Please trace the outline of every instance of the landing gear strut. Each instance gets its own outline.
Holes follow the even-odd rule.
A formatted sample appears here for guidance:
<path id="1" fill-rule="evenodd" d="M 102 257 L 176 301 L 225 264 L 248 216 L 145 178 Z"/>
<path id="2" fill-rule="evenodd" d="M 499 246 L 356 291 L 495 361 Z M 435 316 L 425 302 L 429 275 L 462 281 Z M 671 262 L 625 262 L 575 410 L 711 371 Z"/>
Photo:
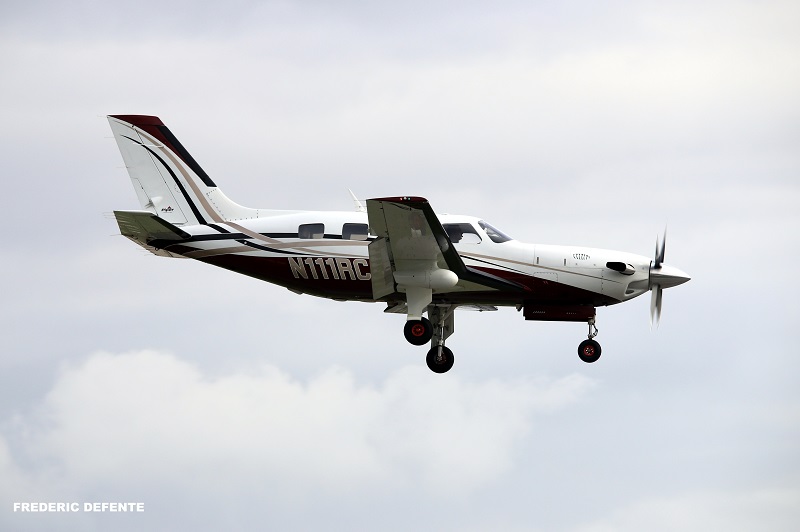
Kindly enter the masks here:
<path id="1" fill-rule="evenodd" d="M 578 355 L 581 360 L 587 363 L 592 363 L 598 360 L 601 355 L 601 345 L 593 339 L 595 338 L 599 332 L 595 325 L 595 318 L 590 318 L 588 321 L 589 330 L 588 339 L 580 343 L 578 349 Z"/>
<path id="2" fill-rule="evenodd" d="M 445 340 L 453 333 L 454 327 L 453 311 L 456 305 L 440 304 L 436 305 L 432 304 L 432 288 L 413 284 L 405 287 L 407 320 L 404 329 L 404 335 L 409 343 L 419 346 L 431 342 L 431 347 L 426 357 L 426 361 L 429 368 L 436 373 L 445 373 L 453 366 L 454 359 L 452 351 L 445 346 Z M 421 315 L 426 309 L 430 320 Z"/>
<path id="3" fill-rule="evenodd" d="M 426 356 L 426 363 L 431 370 L 437 373 L 444 373 L 452 368 L 454 361 L 454 356 L 451 350 L 445 346 L 445 340 L 454 332 L 454 320 L 453 313 L 456 305 L 430 305 L 427 310 L 430 319 L 423 317 L 406 321 L 404 328 L 404 335 L 408 342 L 414 345 L 420 346 L 430 342 L 431 347 Z"/>
<path id="4" fill-rule="evenodd" d="M 431 347 L 426 356 L 426 362 L 429 368 L 436 373 L 444 373 L 450 370 L 454 363 L 454 356 L 452 351 L 445 346 L 445 341 L 454 331 L 454 305 L 430 305 L 428 308 L 428 314 L 431 320 L 433 327 L 433 334 L 431 342 Z"/>

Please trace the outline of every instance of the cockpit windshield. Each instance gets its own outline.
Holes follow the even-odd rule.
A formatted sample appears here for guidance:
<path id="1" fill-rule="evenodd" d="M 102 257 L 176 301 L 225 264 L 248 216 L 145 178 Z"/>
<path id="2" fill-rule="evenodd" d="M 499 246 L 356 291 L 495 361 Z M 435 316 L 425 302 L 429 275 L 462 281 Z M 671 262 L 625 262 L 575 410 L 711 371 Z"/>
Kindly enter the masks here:
<path id="1" fill-rule="evenodd" d="M 486 232 L 488 237 L 495 243 L 501 243 L 506 242 L 513 239 L 494 227 L 490 224 L 482 220 L 477 223 Z"/>

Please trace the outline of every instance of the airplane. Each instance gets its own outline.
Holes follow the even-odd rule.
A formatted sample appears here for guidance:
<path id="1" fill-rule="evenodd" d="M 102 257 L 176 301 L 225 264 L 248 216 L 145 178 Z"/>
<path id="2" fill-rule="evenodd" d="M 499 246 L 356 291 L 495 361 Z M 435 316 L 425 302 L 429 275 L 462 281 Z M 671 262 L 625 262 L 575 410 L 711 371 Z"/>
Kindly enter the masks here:
<path id="1" fill-rule="evenodd" d="M 260 209 L 243 207 L 226 196 L 157 116 L 111 115 L 107 117 L 142 209 L 113 211 L 121 234 L 157 256 L 190 258 L 285 287 L 292 292 L 343 301 L 383 302 L 387 313 L 405 314 L 404 336 L 413 346 L 431 345 L 425 360 L 432 372 L 445 373 L 453 367 L 454 355 L 444 342 L 454 333 L 454 311 L 458 308 L 492 312 L 501 307 L 515 307 L 526 320 L 587 322 L 590 334 L 578 346 L 578 357 L 591 364 L 602 355 L 597 341 L 596 308 L 626 302 L 649 291 L 651 324 L 660 320 L 663 290 L 689 281 L 689 275 L 664 262 L 666 233 L 657 239 L 654 259 L 625 252 L 573 246 L 530 244 L 517 241 L 479 217 L 436 214 L 427 200 L 413 195 L 367 199 L 365 205 L 354 197 L 356 209 L 349 212 Z"/>

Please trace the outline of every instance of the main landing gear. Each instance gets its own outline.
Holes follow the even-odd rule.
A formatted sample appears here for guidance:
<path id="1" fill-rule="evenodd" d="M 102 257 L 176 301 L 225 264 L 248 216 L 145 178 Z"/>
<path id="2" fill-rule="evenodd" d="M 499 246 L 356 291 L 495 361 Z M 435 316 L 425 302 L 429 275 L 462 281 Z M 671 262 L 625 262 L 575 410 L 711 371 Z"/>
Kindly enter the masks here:
<path id="1" fill-rule="evenodd" d="M 404 334 L 409 343 L 419 346 L 431 341 L 431 347 L 426 356 L 426 362 L 429 368 L 436 373 L 444 373 L 450 370 L 454 363 L 454 356 L 452 351 L 445 346 L 445 341 L 454 331 L 454 315 L 455 305 L 430 305 L 427 310 L 430 319 L 422 318 L 418 320 L 407 320 L 404 329 Z"/>
<path id="2" fill-rule="evenodd" d="M 429 342 L 433 335 L 433 326 L 430 320 L 424 317 L 419 320 L 408 320 L 404 327 L 404 334 L 407 341 L 413 345 L 420 346 Z"/>
<path id="3" fill-rule="evenodd" d="M 592 363 L 598 360 L 601 355 L 601 345 L 593 339 L 595 338 L 599 332 L 595 325 L 595 319 L 591 317 L 588 321 L 589 329 L 588 339 L 580 343 L 578 349 L 578 355 L 581 360 L 587 363 Z"/>
<path id="4" fill-rule="evenodd" d="M 442 344 L 442 345 L 432 347 L 428 352 L 426 356 L 426 362 L 429 368 L 436 373 L 444 373 L 450 370 L 454 363 L 454 356 L 451 350 Z"/>

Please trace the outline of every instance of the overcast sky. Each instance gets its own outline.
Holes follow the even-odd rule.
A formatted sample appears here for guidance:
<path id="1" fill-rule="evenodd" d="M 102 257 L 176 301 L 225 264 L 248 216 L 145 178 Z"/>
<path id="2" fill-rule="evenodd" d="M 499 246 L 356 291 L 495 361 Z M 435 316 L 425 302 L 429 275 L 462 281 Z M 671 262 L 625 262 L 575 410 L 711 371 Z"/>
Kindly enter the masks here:
<path id="1" fill-rule="evenodd" d="M 6 214 L 0 272 L 0 530 L 512 530 L 581 532 L 795 530 L 800 519 L 800 361 L 796 346 L 800 217 L 800 6 L 792 1 L 656 2 L 372 2 L 24 2 L 0 4 L 0 163 Z M 591 366 L 578 361 L 575 348 L 587 333 L 583 323 L 527 323 L 513 310 L 457 313 L 453 371 L 435 376 L 424 365 L 424 350 L 402 339 L 402 316 L 384 315 L 382 306 L 311 298 L 196 262 L 153 257 L 119 235 L 110 211 L 139 207 L 106 120 L 106 114 L 158 114 L 229 197 L 251 207 L 350 210 L 349 187 L 361 198 L 401 194 L 426 196 L 437 211 L 481 216 L 521 241 L 601 247 L 651 255 L 657 235 L 669 226 L 665 260 L 690 274 L 693 281 L 665 292 L 661 327 L 650 331 L 648 296 L 597 311 L 603 357 Z M 144 514 L 14 514 L 13 502 L 144 502 Z"/>

